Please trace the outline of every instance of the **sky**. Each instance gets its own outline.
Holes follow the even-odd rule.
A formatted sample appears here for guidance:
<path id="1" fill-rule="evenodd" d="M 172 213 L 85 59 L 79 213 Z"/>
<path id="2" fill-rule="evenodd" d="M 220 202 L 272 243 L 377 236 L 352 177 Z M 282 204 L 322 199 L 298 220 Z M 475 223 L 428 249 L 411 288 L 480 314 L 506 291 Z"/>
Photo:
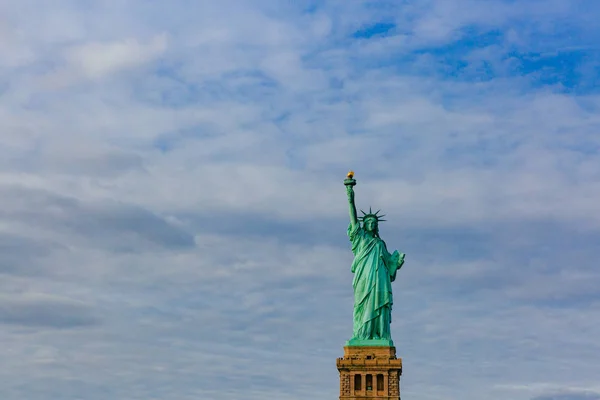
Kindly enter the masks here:
<path id="1" fill-rule="evenodd" d="M 403 358 L 402 398 L 413 400 L 600 400 L 600 345 L 600 205 L 600 97 L 599 2 L 592 0 L 392 0 L 219 0 L 1 0 L 0 5 L 0 389 L 2 400 L 188 400 L 336 399 L 340 394 L 336 362 L 352 332 L 352 254 L 347 236 L 348 208 L 343 180 L 349 169 L 355 170 L 357 207 L 379 209 L 388 216 L 379 230 L 388 247 L 406 253 L 406 261 L 395 282 L 391 330 L 398 356 Z"/>

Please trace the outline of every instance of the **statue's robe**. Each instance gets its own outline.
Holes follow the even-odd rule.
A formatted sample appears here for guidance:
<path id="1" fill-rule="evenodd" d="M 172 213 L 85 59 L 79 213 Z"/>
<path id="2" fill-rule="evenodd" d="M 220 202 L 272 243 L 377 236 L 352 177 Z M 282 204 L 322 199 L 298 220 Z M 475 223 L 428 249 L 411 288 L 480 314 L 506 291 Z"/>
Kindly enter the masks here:
<path id="1" fill-rule="evenodd" d="M 352 251 L 355 257 L 351 269 L 354 274 L 353 282 L 354 296 L 354 309 L 353 318 L 354 322 L 353 339 L 391 339 L 390 331 L 391 313 L 393 302 L 391 283 L 395 280 L 397 270 L 401 267 L 404 261 L 404 254 L 396 252 L 389 254 L 384 241 L 369 234 L 358 223 L 355 225 L 349 224 L 348 235 L 352 244 Z"/>

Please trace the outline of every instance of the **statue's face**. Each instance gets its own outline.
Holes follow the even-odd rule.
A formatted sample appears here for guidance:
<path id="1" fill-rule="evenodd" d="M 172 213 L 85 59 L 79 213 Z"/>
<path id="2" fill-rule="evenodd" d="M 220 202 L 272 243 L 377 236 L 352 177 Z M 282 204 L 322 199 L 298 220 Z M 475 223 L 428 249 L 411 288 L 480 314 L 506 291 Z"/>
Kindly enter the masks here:
<path id="1" fill-rule="evenodd" d="M 364 229 L 369 232 L 374 232 L 377 226 L 377 221 L 373 218 L 369 218 L 364 221 Z"/>

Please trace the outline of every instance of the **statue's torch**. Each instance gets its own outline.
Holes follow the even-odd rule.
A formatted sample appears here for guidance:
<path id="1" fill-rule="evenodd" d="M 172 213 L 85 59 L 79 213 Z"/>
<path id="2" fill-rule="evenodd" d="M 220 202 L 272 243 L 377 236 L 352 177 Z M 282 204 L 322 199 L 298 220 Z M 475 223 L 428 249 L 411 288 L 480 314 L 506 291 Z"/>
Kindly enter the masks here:
<path id="1" fill-rule="evenodd" d="M 353 187 L 354 186 L 356 185 L 356 180 L 352 178 L 355 176 L 353 171 L 349 171 L 346 178 L 344 181 L 344 185 Z"/>

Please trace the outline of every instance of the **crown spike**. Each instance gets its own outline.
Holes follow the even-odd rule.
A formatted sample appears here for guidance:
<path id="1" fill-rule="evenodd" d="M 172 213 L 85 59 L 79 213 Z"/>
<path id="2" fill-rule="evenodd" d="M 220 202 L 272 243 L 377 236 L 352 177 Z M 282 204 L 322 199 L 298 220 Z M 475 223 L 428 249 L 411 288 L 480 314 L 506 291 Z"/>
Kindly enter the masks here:
<path id="1" fill-rule="evenodd" d="M 358 219 L 364 222 L 366 220 L 364 219 L 373 218 L 378 222 L 383 222 L 387 220 L 383 219 L 386 215 L 387 214 L 383 214 L 379 215 L 379 212 L 381 212 L 381 210 L 377 210 L 374 214 L 371 207 L 369 207 L 369 213 L 365 213 L 365 211 L 361 210 L 360 210 L 363 215 Z"/>

